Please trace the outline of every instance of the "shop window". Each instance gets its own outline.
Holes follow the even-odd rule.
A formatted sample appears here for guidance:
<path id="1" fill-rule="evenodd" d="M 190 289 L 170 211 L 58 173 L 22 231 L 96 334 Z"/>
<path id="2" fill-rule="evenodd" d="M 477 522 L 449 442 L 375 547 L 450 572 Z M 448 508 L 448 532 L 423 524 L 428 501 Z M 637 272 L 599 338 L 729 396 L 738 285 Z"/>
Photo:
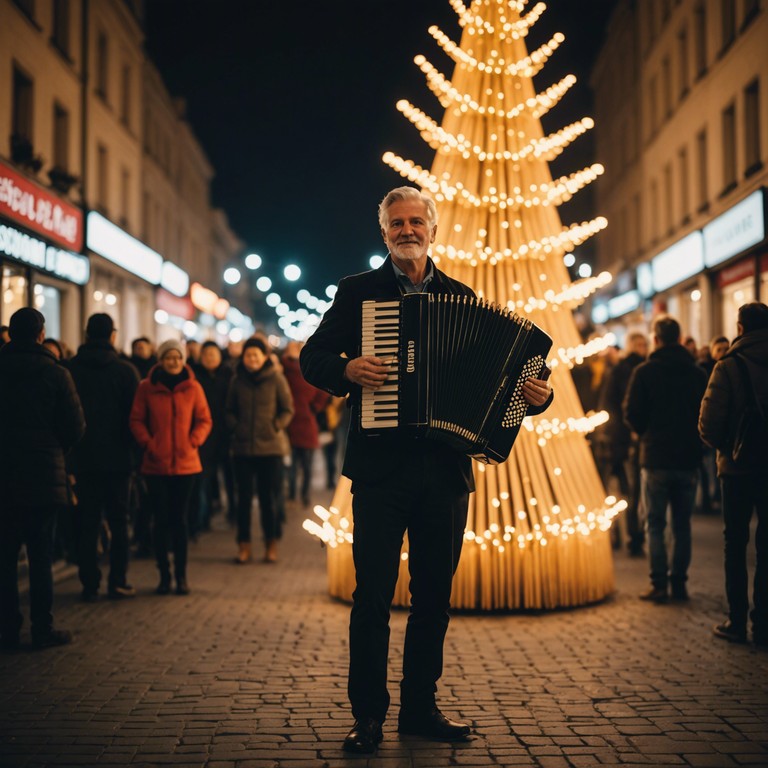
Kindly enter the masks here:
<path id="1" fill-rule="evenodd" d="M 70 0 L 53 0 L 52 7 L 53 18 L 52 19 L 52 41 L 55 47 L 67 58 L 69 58 L 70 52 Z"/>
<path id="2" fill-rule="evenodd" d="M 28 305 L 28 270 L 22 267 L 13 265 L 3 265 L 2 270 L 2 292 L 0 296 L 0 323 L 8 325 L 10 317 L 19 309 Z"/>
<path id="3" fill-rule="evenodd" d="M 721 194 L 725 194 L 730 191 L 736 184 L 737 179 L 736 152 L 736 130 L 735 105 L 732 103 L 722 111 L 721 121 L 722 133 L 722 159 L 723 189 Z"/>
<path id="4" fill-rule="evenodd" d="M 745 114 L 744 112 L 745 126 L 745 163 L 746 167 L 745 174 L 750 175 L 762 167 L 761 158 L 760 133 L 759 82 L 756 78 L 746 87 L 744 94 Z"/>
<path id="5" fill-rule="evenodd" d="M 96 42 L 96 64 L 95 68 L 96 82 L 96 94 L 107 101 L 108 91 L 108 40 L 105 33 L 99 31 Z"/>
<path id="6" fill-rule="evenodd" d="M 38 283 L 34 287 L 34 305 L 43 315 L 45 319 L 45 326 L 46 336 L 61 341 L 61 294 L 59 290 L 51 286 Z"/>
<path id="7" fill-rule="evenodd" d="M 696 72 L 697 79 L 701 77 L 705 74 L 707 67 L 707 28 L 706 9 L 704 3 L 700 2 L 696 7 L 694 11 L 694 48 Z"/>
<path id="8" fill-rule="evenodd" d="M 709 204 L 708 179 L 708 142 L 706 129 L 702 129 L 696 136 L 697 189 L 697 209 L 700 213 L 706 210 Z"/>

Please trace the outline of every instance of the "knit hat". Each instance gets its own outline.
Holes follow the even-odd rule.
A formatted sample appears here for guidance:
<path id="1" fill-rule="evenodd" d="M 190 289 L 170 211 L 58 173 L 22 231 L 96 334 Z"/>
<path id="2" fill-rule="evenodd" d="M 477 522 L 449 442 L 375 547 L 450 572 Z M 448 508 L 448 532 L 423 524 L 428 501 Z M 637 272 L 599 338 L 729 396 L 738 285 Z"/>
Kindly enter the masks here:
<path id="1" fill-rule="evenodd" d="M 162 360 L 165 354 L 173 350 L 177 351 L 184 360 L 184 351 L 180 341 L 173 339 L 168 339 L 159 346 L 157 353 L 158 360 Z"/>
<path id="2" fill-rule="evenodd" d="M 12 341 L 23 342 L 36 341 L 44 327 L 45 321 L 43 314 L 33 307 L 23 307 L 15 311 L 9 320 L 9 334 Z"/>
<path id="3" fill-rule="evenodd" d="M 115 329 L 113 320 L 110 315 L 103 313 L 97 313 L 90 316 L 87 322 L 86 331 L 86 335 L 89 340 L 109 340 L 112 333 Z"/>
<path id="4" fill-rule="evenodd" d="M 249 337 L 245 342 L 243 346 L 243 354 L 248 348 L 255 347 L 260 349 L 264 354 L 268 355 L 269 353 L 267 345 L 261 338 L 255 337 Z"/>

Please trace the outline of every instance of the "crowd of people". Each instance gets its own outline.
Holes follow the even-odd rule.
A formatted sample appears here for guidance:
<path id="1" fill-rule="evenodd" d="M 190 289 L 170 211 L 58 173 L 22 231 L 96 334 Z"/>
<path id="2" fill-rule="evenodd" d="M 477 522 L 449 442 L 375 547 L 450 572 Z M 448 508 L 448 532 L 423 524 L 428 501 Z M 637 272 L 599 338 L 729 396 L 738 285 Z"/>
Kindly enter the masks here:
<path id="1" fill-rule="evenodd" d="M 97 602 L 102 591 L 114 601 L 137 596 L 127 577 L 130 557 L 155 557 L 159 575 L 156 594 L 188 594 L 187 549 L 189 540 L 210 529 L 213 515 L 220 512 L 236 533 L 234 564 L 251 562 L 251 518 L 255 486 L 265 563 L 276 563 L 287 505 L 295 501 L 298 482 L 302 507 L 311 506 L 311 477 L 316 454 L 327 458 L 324 479 L 331 488 L 338 479 L 335 456 L 345 441 L 340 428 L 328 428 L 329 421 L 343 428 L 344 402 L 306 383 L 297 364 L 302 344 L 290 343 L 282 353 L 272 349 L 264 333 L 223 349 L 214 342 L 166 340 L 157 347 L 145 336 L 132 340 L 130 356 L 120 351 L 113 317 L 103 312 L 88 317 L 84 342 L 73 355 L 64 343 L 45 336 L 44 316 L 34 308 L 24 308 L 13 314 L 5 340 L 0 339 L 0 391 L 14 403 L 13 416 L 5 417 L 0 442 L 0 488 L 4 501 L 0 517 L 0 644 L 5 650 L 17 648 L 22 618 L 19 608 L 17 564 L 24 554 L 29 568 L 32 644 L 41 647 L 68 643 L 72 635 L 52 625 L 52 561 L 62 557 L 77 565 L 83 602 Z M 107 559 L 109 568 L 104 585 L 101 567 Z"/>

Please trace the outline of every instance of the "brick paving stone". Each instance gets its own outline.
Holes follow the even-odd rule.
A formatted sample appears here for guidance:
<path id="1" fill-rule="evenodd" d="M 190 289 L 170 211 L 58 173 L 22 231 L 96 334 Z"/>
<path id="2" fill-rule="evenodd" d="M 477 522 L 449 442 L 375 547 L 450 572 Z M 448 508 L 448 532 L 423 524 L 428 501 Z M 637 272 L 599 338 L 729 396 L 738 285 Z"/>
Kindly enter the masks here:
<path id="1" fill-rule="evenodd" d="M 82 604 L 74 577 L 56 584 L 56 623 L 75 632 L 74 644 L 41 652 L 0 656 L 0 768 L 104 764 L 134 768 L 168 766 L 207 768 L 439 768 L 446 766 L 529 766 L 541 768 L 768 766 L 768 653 L 721 642 L 711 635 L 711 626 L 724 617 L 721 520 L 713 517 L 694 517 L 694 554 L 689 583 L 692 599 L 687 605 L 648 606 L 636 597 L 647 584 L 647 563 L 615 553 L 616 593 L 601 604 L 565 611 L 492 615 L 457 613 L 449 628 L 439 702 L 448 715 L 473 721 L 477 737 L 462 747 L 398 737 L 395 728 L 406 611 L 396 610 L 392 617 L 390 684 L 393 706 L 377 756 L 349 757 L 339 747 L 352 722 L 346 695 L 348 606 L 327 597 L 325 551 L 300 528 L 305 515 L 291 506 L 277 565 L 233 566 L 233 533 L 216 518 L 214 529 L 190 547 L 189 597 L 153 595 L 157 577 L 152 561 L 138 560 L 130 564 L 130 579 L 140 593 L 134 601 Z M 317 500 L 327 502 L 330 495 L 317 491 Z"/>

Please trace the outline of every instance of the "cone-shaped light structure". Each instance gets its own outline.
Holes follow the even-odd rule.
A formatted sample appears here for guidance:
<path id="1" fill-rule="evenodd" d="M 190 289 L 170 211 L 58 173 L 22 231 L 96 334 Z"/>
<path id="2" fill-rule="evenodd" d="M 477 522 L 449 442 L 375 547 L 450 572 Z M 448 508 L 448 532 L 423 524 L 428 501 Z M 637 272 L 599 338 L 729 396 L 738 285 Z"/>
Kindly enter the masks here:
<path id="1" fill-rule="evenodd" d="M 539 609 L 581 605 L 600 600 L 613 590 L 614 580 L 609 529 L 613 518 L 626 504 L 606 495 L 585 435 L 606 417 L 604 413 L 585 416 L 570 374 L 573 364 L 605 347 L 608 339 L 582 344 L 572 311 L 587 295 L 611 279 L 606 273 L 572 285 L 563 262 L 564 254 L 606 226 L 604 218 L 563 226 L 557 207 L 603 172 L 598 164 L 553 180 L 548 162 L 593 125 L 588 117 L 545 136 L 539 120 L 576 81 L 572 75 L 537 93 L 531 80 L 565 38 L 559 34 L 529 54 L 524 40 L 546 6 L 541 2 L 526 11 L 526 3 L 506 0 L 476 0 L 469 8 L 458 0 L 450 0 L 463 30 L 459 45 L 434 26 L 429 32 L 456 65 L 450 80 L 421 55 L 414 59 L 445 111 L 440 124 L 405 100 L 396 105 L 436 153 L 429 171 L 389 151 L 382 159 L 403 177 L 430 192 L 438 202 L 439 226 L 432 256 L 445 272 L 473 287 L 478 294 L 530 318 L 553 338 L 552 379 L 556 400 L 543 415 L 526 418 L 507 462 L 499 465 L 474 464 L 477 491 L 472 495 L 462 557 L 454 582 L 452 603 L 455 608 L 489 610 Z M 354 587 L 350 483 L 342 478 L 330 509 L 316 508 L 317 520 L 305 521 L 305 528 L 328 543 L 329 593 L 349 601 Z M 407 541 L 404 547 L 395 604 L 409 605 Z"/>

